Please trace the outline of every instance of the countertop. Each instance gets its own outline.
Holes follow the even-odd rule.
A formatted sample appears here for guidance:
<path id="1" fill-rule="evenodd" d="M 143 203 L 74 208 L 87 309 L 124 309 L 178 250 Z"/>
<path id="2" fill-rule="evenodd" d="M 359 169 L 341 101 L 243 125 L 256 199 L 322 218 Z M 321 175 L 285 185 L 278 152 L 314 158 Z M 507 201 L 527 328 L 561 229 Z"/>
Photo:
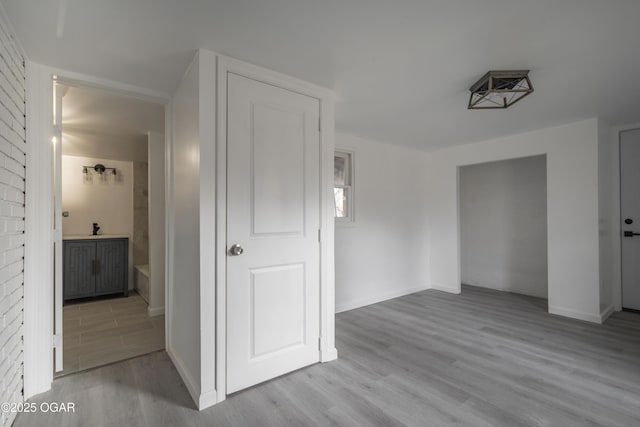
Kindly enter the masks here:
<path id="1" fill-rule="evenodd" d="M 130 236 L 122 234 L 115 234 L 111 235 L 107 234 L 101 235 L 64 235 L 62 240 L 79 240 L 102 239 L 108 239 L 123 238 L 127 238 Z"/>

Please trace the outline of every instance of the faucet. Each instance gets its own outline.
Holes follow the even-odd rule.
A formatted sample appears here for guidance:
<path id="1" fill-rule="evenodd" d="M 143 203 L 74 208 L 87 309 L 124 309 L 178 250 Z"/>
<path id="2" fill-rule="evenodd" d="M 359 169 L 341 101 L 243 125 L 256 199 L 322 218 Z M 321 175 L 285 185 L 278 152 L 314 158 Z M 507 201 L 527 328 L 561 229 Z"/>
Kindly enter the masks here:
<path id="1" fill-rule="evenodd" d="M 98 232 L 100 228 L 98 225 L 98 223 L 93 223 L 93 232 L 92 234 L 94 235 L 98 235 Z"/>

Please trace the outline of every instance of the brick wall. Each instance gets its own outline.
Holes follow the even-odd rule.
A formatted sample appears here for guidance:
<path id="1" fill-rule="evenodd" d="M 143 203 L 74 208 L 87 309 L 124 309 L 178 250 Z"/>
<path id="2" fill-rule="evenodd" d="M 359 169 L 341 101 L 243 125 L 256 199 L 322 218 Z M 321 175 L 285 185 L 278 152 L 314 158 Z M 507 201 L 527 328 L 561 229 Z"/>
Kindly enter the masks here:
<path id="1" fill-rule="evenodd" d="M 25 69 L 24 56 L 9 29 L 0 18 L 0 402 L 22 402 L 23 398 L 23 287 L 25 211 L 25 166 L 26 162 L 25 111 Z M 4 413 L 0 412 L 0 426 L 9 426 L 15 417 L 15 413 Z"/>

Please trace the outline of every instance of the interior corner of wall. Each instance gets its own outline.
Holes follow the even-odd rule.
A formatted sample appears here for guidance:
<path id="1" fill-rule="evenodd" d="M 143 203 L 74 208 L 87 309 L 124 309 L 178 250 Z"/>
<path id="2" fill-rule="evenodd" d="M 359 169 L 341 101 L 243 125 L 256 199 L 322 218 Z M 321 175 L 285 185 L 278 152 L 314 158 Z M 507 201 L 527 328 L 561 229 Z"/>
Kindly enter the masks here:
<path id="1" fill-rule="evenodd" d="M 616 312 L 614 305 L 611 304 L 603 309 L 600 314 L 600 323 L 604 323 L 615 310 Z"/>
<path id="2" fill-rule="evenodd" d="M 456 287 L 442 284 L 433 282 L 431 282 L 430 287 L 430 289 L 432 289 L 453 294 L 460 294 L 461 292 L 461 286 Z"/>

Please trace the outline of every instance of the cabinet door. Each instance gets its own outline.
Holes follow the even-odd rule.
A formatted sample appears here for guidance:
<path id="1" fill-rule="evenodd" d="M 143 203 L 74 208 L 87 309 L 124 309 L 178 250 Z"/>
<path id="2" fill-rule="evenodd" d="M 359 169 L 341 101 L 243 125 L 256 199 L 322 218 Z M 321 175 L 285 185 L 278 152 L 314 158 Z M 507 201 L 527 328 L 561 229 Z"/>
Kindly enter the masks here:
<path id="1" fill-rule="evenodd" d="M 63 245 L 63 260 L 64 264 L 63 271 L 63 288 L 64 299 L 68 299 L 79 298 L 93 295 L 95 291 L 95 278 L 93 268 L 93 264 L 96 253 L 96 247 L 95 242 L 89 241 L 65 241 Z"/>
<path id="2" fill-rule="evenodd" d="M 100 295 L 121 292 L 126 294 L 127 290 L 128 264 L 128 239 L 109 239 L 107 240 L 101 240 L 96 242 L 96 252 L 97 268 L 95 294 Z"/>

